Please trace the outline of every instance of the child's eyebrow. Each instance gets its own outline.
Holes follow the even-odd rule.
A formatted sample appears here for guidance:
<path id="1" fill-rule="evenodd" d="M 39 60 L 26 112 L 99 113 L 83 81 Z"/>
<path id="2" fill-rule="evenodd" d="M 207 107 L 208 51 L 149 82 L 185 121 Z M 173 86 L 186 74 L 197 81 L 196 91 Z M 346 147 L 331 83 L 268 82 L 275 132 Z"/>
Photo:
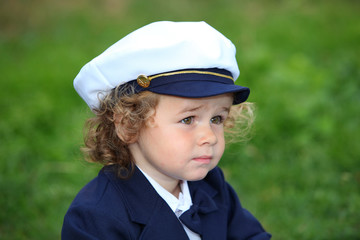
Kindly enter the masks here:
<path id="1" fill-rule="evenodd" d="M 226 112 L 229 113 L 230 111 L 230 107 L 222 107 L 221 109 Z"/>
<path id="2" fill-rule="evenodd" d="M 179 114 L 185 113 L 194 112 L 204 107 L 205 106 L 201 105 L 196 107 L 190 106 L 188 106 L 179 111 Z"/>
<path id="3" fill-rule="evenodd" d="M 196 107 L 188 106 L 190 107 L 185 107 L 185 108 L 179 111 L 179 114 L 187 113 L 191 113 L 196 111 L 204 107 L 204 105 L 201 105 Z M 230 112 L 230 107 L 222 107 L 221 106 L 220 111 Z"/>

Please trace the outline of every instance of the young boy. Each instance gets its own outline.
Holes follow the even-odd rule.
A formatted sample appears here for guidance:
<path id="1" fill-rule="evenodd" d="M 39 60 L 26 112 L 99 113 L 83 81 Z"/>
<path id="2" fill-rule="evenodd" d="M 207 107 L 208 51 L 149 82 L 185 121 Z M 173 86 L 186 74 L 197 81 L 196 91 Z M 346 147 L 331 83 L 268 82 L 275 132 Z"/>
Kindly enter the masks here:
<path id="1" fill-rule="evenodd" d="M 158 240 L 195 239 L 250 239 L 255 240 L 270 239 L 270 234 L 266 233 L 260 224 L 247 210 L 243 209 L 234 191 L 225 179 L 217 165 L 225 149 L 224 130 L 235 123 L 237 117 L 245 119 L 243 110 L 249 109 L 245 102 L 249 94 L 249 89 L 233 84 L 239 75 L 235 54 L 235 47 L 227 38 L 204 22 L 155 22 L 131 33 L 84 66 L 74 81 L 75 89 L 97 116 L 88 121 L 89 132 L 86 137 L 84 150 L 92 162 L 101 162 L 104 166 L 98 176 L 84 187 L 75 198 L 65 217 L 62 232 L 62 239 L 154 239 Z"/>

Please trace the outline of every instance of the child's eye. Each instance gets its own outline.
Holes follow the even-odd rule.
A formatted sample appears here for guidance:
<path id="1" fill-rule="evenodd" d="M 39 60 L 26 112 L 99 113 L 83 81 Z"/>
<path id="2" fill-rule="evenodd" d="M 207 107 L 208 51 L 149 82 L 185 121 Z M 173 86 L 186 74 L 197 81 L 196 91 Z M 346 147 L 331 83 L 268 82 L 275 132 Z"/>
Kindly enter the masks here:
<path id="1" fill-rule="evenodd" d="M 183 119 L 182 118 L 181 123 L 189 125 L 193 122 L 194 117 L 188 117 Z"/>
<path id="2" fill-rule="evenodd" d="M 223 121 L 223 117 L 221 116 L 217 116 L 213 117 L 210 121 L 211 123 L 216 124 L 221 124 Z"/>

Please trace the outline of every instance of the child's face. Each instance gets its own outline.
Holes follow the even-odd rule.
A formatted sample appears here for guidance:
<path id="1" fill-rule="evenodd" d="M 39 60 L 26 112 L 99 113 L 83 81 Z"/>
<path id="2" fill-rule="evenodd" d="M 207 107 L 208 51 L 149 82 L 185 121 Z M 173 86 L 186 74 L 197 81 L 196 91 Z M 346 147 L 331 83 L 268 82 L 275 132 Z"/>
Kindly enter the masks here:
<path id="1" fill-rule="evenodd" d="M 225 94 L 217 96 L 195 99 L 161 95 L 153 119 L 150 121 L 148 126 L 141 130 L 137 142 L 130 144 L 130 149 L 134 157 L 136 164 L 144 171 L 161 184 L 163 181 L 167 182 L 177 180 L 199 180 L 205 177 L 209 171 L 215 167 L 218 163 L 223 154 L 225 146 L 224 135 L 224 127 L 223 123 L 227 117 L 233 100 L 232 94 Z"/>

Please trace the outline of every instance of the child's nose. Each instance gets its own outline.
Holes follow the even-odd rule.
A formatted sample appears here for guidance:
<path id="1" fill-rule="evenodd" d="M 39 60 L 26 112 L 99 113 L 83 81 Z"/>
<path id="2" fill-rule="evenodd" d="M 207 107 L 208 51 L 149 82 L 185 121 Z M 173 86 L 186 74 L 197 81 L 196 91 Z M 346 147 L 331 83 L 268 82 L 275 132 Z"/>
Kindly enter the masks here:
<path id="1" fill-rule="evenodd" d="M 202 145 L 207 144 L 212 145 L 216 144 L 218 140 L 216 135 L 210 124 L 205 124 L 202 126 L 200 126 L 199 133 L 200 134 L 199 141 L 199 145 Z"/>

